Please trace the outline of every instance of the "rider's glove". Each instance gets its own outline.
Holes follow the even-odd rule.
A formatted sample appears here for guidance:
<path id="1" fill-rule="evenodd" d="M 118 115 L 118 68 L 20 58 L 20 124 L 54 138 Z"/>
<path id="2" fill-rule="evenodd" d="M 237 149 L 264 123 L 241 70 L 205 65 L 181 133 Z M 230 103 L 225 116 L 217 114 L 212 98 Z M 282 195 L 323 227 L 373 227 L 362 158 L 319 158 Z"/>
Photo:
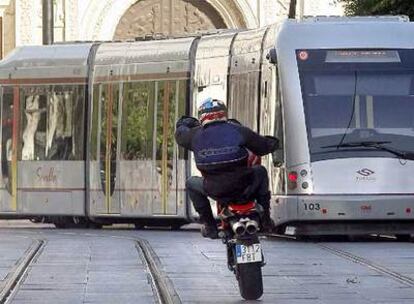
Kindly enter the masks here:
<path id="1" fill-rule="evenodd" d="M 177 130 L 180 126 L 185 126 L 189 128 L 192 128 L 197 127 L 201 125 L 199 121 L 196 118 L 188 116 L 183 116 L 177 121 L 176 126 Z"/>

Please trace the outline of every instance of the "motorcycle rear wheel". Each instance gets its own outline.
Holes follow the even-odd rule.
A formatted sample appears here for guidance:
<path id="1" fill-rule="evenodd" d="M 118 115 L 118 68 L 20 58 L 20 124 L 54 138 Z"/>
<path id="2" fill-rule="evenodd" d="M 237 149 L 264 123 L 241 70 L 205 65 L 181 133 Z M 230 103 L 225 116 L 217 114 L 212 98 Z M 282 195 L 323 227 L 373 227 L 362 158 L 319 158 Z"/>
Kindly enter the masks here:
<path id="1" fill-rule="evenodd" d="M 263 284 L 261 267 L 261 263 L 248 263 L 244 264 L 238 264 L 236 267 L 236 274 L 238 282 L 240 293 L 243 298 L 247 300 L 256 300 L 262 296 L 263 292 Z"/>

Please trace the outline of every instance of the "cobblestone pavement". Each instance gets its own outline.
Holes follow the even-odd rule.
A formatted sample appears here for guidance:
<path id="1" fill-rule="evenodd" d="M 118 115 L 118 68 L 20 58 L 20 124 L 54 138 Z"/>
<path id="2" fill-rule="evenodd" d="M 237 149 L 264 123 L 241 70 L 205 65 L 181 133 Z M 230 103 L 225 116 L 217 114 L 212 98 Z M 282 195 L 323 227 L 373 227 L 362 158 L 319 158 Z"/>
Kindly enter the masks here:
<path id="1" fill-rule="evenodd" d="M 113 229 L 93 230 L 58 230 L 46 225 L 35 226 L 27 225 L 18 225 L 14 228 L 0 224 L 0 269 L 3 280 L 35 239 L 45 240 L 45 245 L 35 258 L 23 278 L 19 288 L 14 294 L 11 303 L 154 303 L 155 299 L 147 272 L 138 253 L 134 239 L 140 238 L 147 240 L 160 260 L 162 269 L 167 275 L 182 303 L 249 303 L 241 300 L 235 278 L 226 268 L 225 247 L 220 241 L 204 239 L 196 231 L 190 230 L 185 231 Z M 385 303 L 414 303 L 414 244 L 394 242 L 374 242 L 306 243 L 270 238 L 262 239 L 267 265 L 263 268 L 264 278 L 264 295 L 259 303 L 309 303 L 346 304 Z"/>

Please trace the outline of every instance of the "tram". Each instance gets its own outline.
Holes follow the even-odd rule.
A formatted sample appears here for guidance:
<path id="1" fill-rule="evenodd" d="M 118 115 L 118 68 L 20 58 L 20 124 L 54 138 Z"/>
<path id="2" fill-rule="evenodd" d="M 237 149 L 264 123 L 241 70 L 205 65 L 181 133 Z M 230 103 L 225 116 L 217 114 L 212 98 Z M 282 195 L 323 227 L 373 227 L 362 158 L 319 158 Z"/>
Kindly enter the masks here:
<path id="1" fill-rule="evenodd" d="M 54 223 L 57 227 L 92 226 L 115 223 L 134 223 L 138 228 L 147 225 L 167 225 L 178 227 L 193 220 L 196 215 L 185 193 L 185 178 L 198 173 L 189 153 L 176 146 L 173 136 L 176 120 L 182 115 L 196 115 L 197 105 L 209 95 L 227 101 L 230 115 L 256 131 L 278 137 L 281 142 L 280 149 L 262 161 L 269 171 L 272 195 L 271 212 L 278 233 L 305 235 L 389 233 L 405 238 L 414 230 L 414 188 L 412 152 L 414 148 L 414 42 L 411 38 L 414 27 L 405 17 L 316 17 L 299 21 L 291 20 L 255 30 L 229 30 L 201 35 L 165 39 L 157 36 L 126 42 L 60 44 L 19 48 L 0 63 L 1 139 L 0 217 L 41 219 Z"/>
<path id="2" fill-rule="evenodd" d="M 393 234 L 402 239 L 408 239 L 414 230 L 414 156 L 414 39 L 414 25 L 405 17 L 325 17 L 313 18 L 299 22 L 285 22 L 279 31 L 276 40 L 277 65 L 280 77 L 280 107 L 276 97 L 276 109 L 281 108 L 272 119 L 281 124 L 276 130 L 276 136 L 284 139 L 283 151 L 276 155 L 276 167 L 270 168 L 277 181 L 273 183 L 274 198 L 272 212 L 280 232 L 293 235 L 372 234 Z"/>
<path id="3" fill-rule="evenodd" d="M 138 228 L 147 225 L 169 225 L 175 228 L 192 221 L 194 212 L 188 203 L 184 187 L 187 176 L 193 173 L 188 153 L 177 146 L 174 140 L 175 123 L 181 115 L 194 113 L 197 102 L 210 94 L 226 100 L 228 95 L 237 98 L 244 95 L 240 87 L 233 87 L 230 83 L 246 83 L 244 103 L 253 102 L 244 121 L 251 126 L 255 125 L 259 109 L 260 73 L 263 57 L 262 44 L 271 27 L 252 31 L 219 31 L 213 34 L 169 39 L 154 38 L 127 42 L 57 44 L 52 46 L 30 46 L 18 48 L 0 63 L 1 143 L 0 218 L 27 218 L 54 223 L 58 227 L 84 227 L 115 223 L 134 223 Z"/>

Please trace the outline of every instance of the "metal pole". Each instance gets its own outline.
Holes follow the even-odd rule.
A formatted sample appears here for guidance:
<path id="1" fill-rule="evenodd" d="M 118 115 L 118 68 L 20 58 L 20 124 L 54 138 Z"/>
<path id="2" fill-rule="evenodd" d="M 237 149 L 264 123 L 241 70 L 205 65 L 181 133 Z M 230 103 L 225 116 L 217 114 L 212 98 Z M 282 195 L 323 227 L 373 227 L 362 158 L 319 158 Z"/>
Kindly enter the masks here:
<path id="1" fill-rule="evenodd" d="M 54 19 L 53 4 L 53 0 L 42 0 L 43 28 L 43 43 L 44 45 L 48 45 L 53 44 L 54 40 Z"/>
<path id="2" fill-rule="evenodd" d="M 3 19 L 4 18 L 0 17 L 0 59 L 4 58 L 3 57 Z"/>
<path id="3" fill-rule="evenodd" d="M 299 19 L 302 20 L 303 20 L 304 16 L 305 8 L 305 0 L 300 0 L 299 7 Z"/>
<path id="4" fill-rule="evenodd" d="M 296 8 L 297 0 L 291 0 L 289 9 L 289 13 L 288 18 L 291 19 L 295 19 L 296 15 Z"/>

